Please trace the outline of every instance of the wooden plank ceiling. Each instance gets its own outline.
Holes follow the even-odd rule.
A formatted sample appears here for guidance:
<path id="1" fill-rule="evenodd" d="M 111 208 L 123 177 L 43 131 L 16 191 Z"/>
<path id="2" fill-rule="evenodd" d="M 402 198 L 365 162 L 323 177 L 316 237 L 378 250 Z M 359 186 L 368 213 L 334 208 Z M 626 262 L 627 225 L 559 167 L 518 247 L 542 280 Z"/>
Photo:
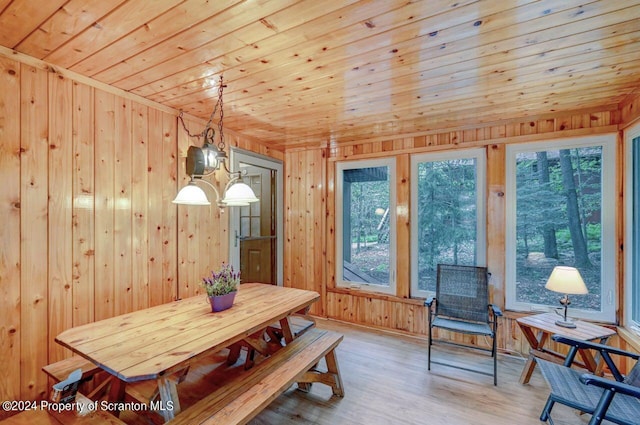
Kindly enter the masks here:
<path id="1" fill-rule="evenodd" d="M 624 99 L 640 85 L 640 4 L 635 0 L 423 0 L 37 0 L 0 0 L 0 45 L 206 119 L 216 103 L 218 75 L 223 74 L 226 85 L 224 96 L 225 127 L 278 149 L 343 142 L 486 123 L 506 119 L 615 104 Z"/>

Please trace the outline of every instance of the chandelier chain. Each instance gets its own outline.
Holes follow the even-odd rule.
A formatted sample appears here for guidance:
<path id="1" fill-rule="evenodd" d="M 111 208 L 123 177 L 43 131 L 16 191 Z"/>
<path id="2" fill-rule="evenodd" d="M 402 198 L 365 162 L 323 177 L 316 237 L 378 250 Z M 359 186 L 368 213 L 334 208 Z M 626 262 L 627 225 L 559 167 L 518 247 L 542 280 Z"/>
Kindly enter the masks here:
<path id="1" fill-rule="evenodd" d="M 223 77 L 224 76 L 220 75 L 219 90 L 218 101 L 215 107 L 217 108 L 219 103 L 220 117 L 218 127 L 219 131 L 220 141 L 218 145 L 219 150 L 224 151 L 225 145 L 224 141 L 223 126 L 224 111 L 223 106 L 223 92 L 224 86 L 223 81 Z M 215 114 L 215 108 L 214 112 Z"/>
<path id="2" fill-rule="evenodd" d="M 211 141 L 212 145 L 215 138 L 215 132 L 212 126 L 213 121 L 219 108 L 219 115 L 218 128 L 220 137 L 220 141 L 217 146 L 222 152 L 225 147 L 223 129 L 223 120 L 224 116 L 223 105 L 223 90 L 225 86 L 223 83 L 223 78 L 222 74 L 219 78 L 218 97 L 217 101 L 203 131 L 197 134 L 192 134 L 188 129 L 184 121 L 184 113 L 181 109 L 178 117 L 184 130 L 190 138 L 204 138 L 206 143 Z M 213 133 L 210 136 L 210 131 Z"/>

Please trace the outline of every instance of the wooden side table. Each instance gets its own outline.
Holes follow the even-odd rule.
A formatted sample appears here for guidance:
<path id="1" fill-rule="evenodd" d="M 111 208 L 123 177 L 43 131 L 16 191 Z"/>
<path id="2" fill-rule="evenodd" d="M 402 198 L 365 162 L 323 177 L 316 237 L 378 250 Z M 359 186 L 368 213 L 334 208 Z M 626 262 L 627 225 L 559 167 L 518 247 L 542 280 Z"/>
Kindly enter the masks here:
<path id="1" fill-rule="evenodd" d="M 616 334 L 614 330 L 586 322 L 575 321 L 576 325 L 574 329 L 558 326 L 554 323 L 560 317 L 554 313 L 546 313 L 519 318 L 516 320 L 531 348 L 530 353 L 520 378 L 520 384 L 528 383 L 536 365 L 535 359 L 539 358 L 560 363 L 564 361 L 565 356 L 544 347 L 545 344 L 551 335 L 558 334 L 574 338 L 606 344 L 608 338 Z M 601 362 L 597 361 L 589 350 L 579 350 L 582 363 L 574 362 L 596 374 L 600 372 Z"/>

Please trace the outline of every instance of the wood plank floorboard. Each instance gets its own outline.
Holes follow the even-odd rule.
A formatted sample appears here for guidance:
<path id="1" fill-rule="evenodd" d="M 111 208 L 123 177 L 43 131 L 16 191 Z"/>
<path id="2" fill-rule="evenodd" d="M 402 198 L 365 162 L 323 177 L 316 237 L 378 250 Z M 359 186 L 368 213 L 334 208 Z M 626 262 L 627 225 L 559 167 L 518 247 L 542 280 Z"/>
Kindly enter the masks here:
<path id="1" fill-rule="evenodd" d="M 537 369 L 528 385 L 518 383 L 525 359 L 503 355 L 498 358 L 498 387 L 493 386 L 492 377 L 434 364 L 431 371 L 427 371 L 427 347 L 426 340 L 325 320 L 318 320 L 317 327 L 341 332 L 345 338 L 336 351 L 345 389 L 345 398 L 331 397 L 331 391 L 327 386 L 315 384 L 310 393 L 299 392 L 294 386 L 277 399 L 252 421 L 249 425 L 266 425 L 313 424 L 324 425 L 351 424 L 464 425 L 468 424 L 505 425 L 541 425 L 538 418 L 550 391 Z M 224 374 L 235 369 L 224 366 L 224 351 L 205 363 L 192 366 L 187 379 L 178 387 L 182 408 L 186 408 L 222 383 Z M 441 344 L 433 347 L 433 358 L 491 371 L 491 360 L 488 354 L 474 350 L 462 349 Z M 552 413 L 556 425 L 576 425 L 588 423 L 589 415 L 580 415 L 562 405 L 556 405 Z M 120 418 L 133 425 L 148 424 L 148 420 L 124 411 Z M 241 367 L 240 360 L 235 367 Z"/>

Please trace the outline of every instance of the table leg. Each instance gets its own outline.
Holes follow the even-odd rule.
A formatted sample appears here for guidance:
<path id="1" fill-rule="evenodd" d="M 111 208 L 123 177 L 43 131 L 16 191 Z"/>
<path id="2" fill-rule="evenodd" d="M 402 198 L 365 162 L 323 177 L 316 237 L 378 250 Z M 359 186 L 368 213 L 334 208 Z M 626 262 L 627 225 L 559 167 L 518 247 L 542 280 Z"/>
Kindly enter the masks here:
<path id="1" fill-rule="evenodd" d="M 111 381 L 108 398 L 110 402 L 120 402 L 124 400 L 126 383 L 114 376 L 111 379 Z M 118 417 L 120 412 L 119 409 L 111 412 L 114 416 Z"/>
<path id="2" fill-rule="evenodd" d="M 526 361 L 525 366 L 521 374 L 519 381 L 522 385 L 528 383 L 531 377 L 534 370 L 536 364 L 535 361 L 535 357 L 531 351 Z"/>
<path id="3" fill-rule="evenodd" d="M 174 418 L 181 410 L 178 396 L 176 383 L 168 377 L 162 377 L 157 380 L 160 399 L 159 414 L 167 421 Z"/>
<path id="4" fill-rule="evenodd" d="M 522 371 L 519 382 L 522 384 L 528 383 L 532 375 L 536 365 L 536 352 L 542 348 L 548 337 L 548 334 L 542 331 L 538 331 L 537 336 L 535 336 L 531 328 L 526 326 L 520 326 L 520 327 L 530 346 L 529 356 Z"/>
<path id="5" fill-rule="evenodd" d="M 229 352 L 227 360 L 227 364 L 230 366 L 235 364 L 239 358 L 242 347 L 243 346 L 239 343 L 235 343 L 230 347 L 229 348 Z"/>
<path id="6" fill-rule="evenodd" d="M 289 319 L 290 318 L 286 317 L 280 320 L 280 324 L 286 344 L 292 342 L 294 338 L 293 333 L 290 326 Z"/>
<path id="7" fill-rule="evenodd" d="M 585 364 L 594 375 L 599 376 L 603 376 L 604 374 L 603 370 L 605 363 L 602 358 L 602 357 L 598 351 L 594 357 L 590 350 L 584 350 L 584 353 L 581 349 L 580 353 Z M 608 341 L 609 337 L 602 337 L 597 342 L 601 344 L 606 345 Z M 585 356 L 589 357 L 588 360 Z"/>

